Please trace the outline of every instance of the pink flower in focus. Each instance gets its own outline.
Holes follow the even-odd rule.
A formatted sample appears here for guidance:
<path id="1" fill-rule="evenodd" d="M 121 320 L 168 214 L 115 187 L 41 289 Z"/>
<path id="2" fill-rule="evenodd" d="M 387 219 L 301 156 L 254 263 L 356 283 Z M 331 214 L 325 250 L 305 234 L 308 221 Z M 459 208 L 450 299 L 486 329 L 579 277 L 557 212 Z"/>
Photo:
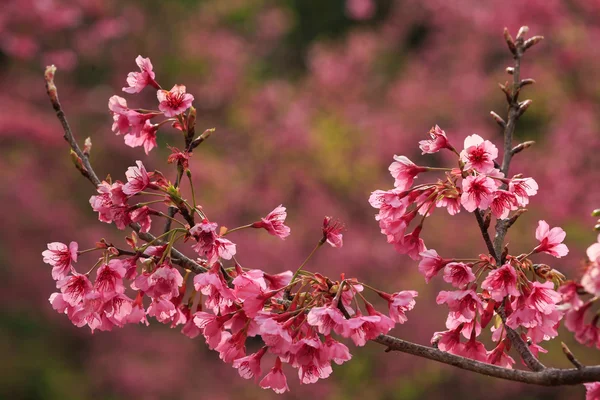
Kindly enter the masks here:
<path id="1" fill-rule="evenodd" d="M 407 321 L 407 316 L 406 318 L 405 312 L 413 309 L 416 303 L 414 298 L 418 296 L 418 292 L 411 290 L 407 290 L 392 294 L 389 298 L 385 297 L 388 301 L 389 311 L 390 318 L 397 323 L 403 323 Z"/>
<path id="2" fill-rule="evenodd" d="M 394 159 L 395 161 L 389 166 L 389 170 L 392 176 L 395 180 L 394 186 L 399 190 L 407 190 L 412 186 L 414 179 L 419 173 L 426 172 L 427 168 L 418 166 L 404 156 L 396 156 L 395 154 Z"/>
<path id="3" fill-rule="evenodd" d="M 259 270 L 249 270 L 241 273 L 233 279 L 234 291 L 236 297 L 242 300 L 257 296 L 264 290 L 266 290 L 267 286 L 264 277 L 263 271 Z"/>
<path id="4" fill-rule="evenodd" d="M 115 295 L 124 293 L 125 289 L 123 282 L 123 278 L 126 272 L 120 260 L 113 259 L 107 264 L 101 265 L 97 272 L 97 276 L 94 285 L 94 289 L 101 294 L 104 299 L 109 299 Z"/>
<path id="5" fill-rule="evenodd" d="M 466 264 L 462 263 L 453 262 L 447 264 L 444 268 L 444 272 L 443 279 L 447 282 L 458 288 L 464 287 L 467 284 L 474 281 L 476 278 L 472 271 L 470 266 Z"/>
<path id="6" fill-rule="evenodd" d="M 189 170 L 189 159 L 192 154 L 186 151 L 181 151 L 174 147 L 168 147 L 172 152 L 168 158 L 168 163 L 174 163 L 178 165 L 180 164 L 184 170 Z"/>
<path id="7" fill-rule="evenodd" d="M 287 217 L 286 208 L 281 205 L 272 210 L 265 218 L 263 218 L 259 221 L 252 224 L 252 228 L 264 228 L 270 234 L 278 237 L 284 239 L 290 235 L 290 228 L 284 224 L 286 217 Z"/>
<path id="8" fill-rule="evenodd" d="M 155 297 L 148 308 L 147 315 L 156 318 L 159 322 L 164 323 L 170 322 L 172 318 L 177 312 L 175 305 L 169 300 L 163 297 Z"/>
<path id="9" fill-rule="evenodd" d="M 246 356 L 246 349 L 245 345 L 246 339 L 246 335 L 245 331 L 240 331 L 233 335 L 226 331 L 225 330 L 221 341 L 215 349 L 219 354 L 220 359 L 226 363 L 231 363 L 235 360 Z"/>
<path id="10" fill-rule="evenodd" d="M 136 163 L 137 167 L 135 166 L 129 167 L 125 174 L 127 178 L 128 182 L 122 188 L 123 193 L 127 195 L 131 196 L 140 192 L 144 190 L 150 183 L 150 178 L 142 162 L 138 160 Z"/>
<path id="11" fill-rule="evenodd" d="M 166 299 L 170 299 L 178 297 L 179 293 L 179 289 L 183 284 L 183 277 L 177 269 L 166 263 L 165 263 L 154 270 L 151 274 L 145 273 L 137 277 L 132 285 L 133 290 L 143 290 L 150 298 L 157 298 L 162 297 Z"/>
<path id="12" fill-rule="evenodd" d="M 157 146 L 156 138 L 159 125 L 157 124 L 152 124 L 149 120 L 145 120 L 140 131 L 136 133 L 127 133 L 124 137 L 124 141 L 126 145 L 133 148 L 143 146 L 146 155 L 148 155 L 151 150 Z"/>
<path id="13" fill-rule="evenodd" d="M 537 182 L 532 178 L 521 178 L 517 179 L 512 179 L 509 184 L 509 191 L 513 193 L 516 197 L 517 202 L 519 206 L 524 207 L 529 203 L 529 197 L 537 194 L 538 188 L 539 188 Z"/>
<path id="14" fill-rule="evenodd" d="M 139 223 L 141 228 L 139 232 L 147 232 L 150 230 L 152 221 L 150 215 L 150 208 L 147 206 L 143 206 L 132 211 L 131 210 L 130 217 L 131 221 Z"/>
<path id="15" fill-rule="evenodd" d="M 152 64 L 149 58 L 144 58 L 139 54 L 135 61 L 139 68 L 141 72 L 129 72 L 127 79 L 127 83 L 130 87 L 125 87 L 122 89 L 124 92 L 132 94 L 141 92 L 147 85 L 151 85 L 157 88 L 159 88 L 154 79 L 155 75 Z"/>
<path id="16" fill-rule="evenodd" d="M 537 253 L 540 252 L 544 252 L 558 258 L 560 258 L 568 254 L 569 251 L 566 245 L 561 243 L 566 238 L 566 233 L 562 228 L 558 227 L 550 229 L 549 225 L 544 220 L 540 220 L 537 227 L 535 237 L 541 243 L 533 250 Z"/>
<path id="17" fill-rule="evenodd" d="M 468 340 L 462 347 L 458 355 L 462 355 L 464 357 L 472 359 L 483 362 L 487 362 L 487 351 L 482 343 L 476 340 L 475 339 L 475 335 L 472 335 L 471 339 Z"/>
<path id="18" fill-rule="evenodd" d="M 584 385 L 586 389 L 586 400 L 600 400 L 600 382 L 594 382 L 592 383 L 584 383 Z"/>
<path id="19" fill-rule="evenodd" d="M 332 329 L 338 334 L 342 334 L 344 332 L 346 319 L 339 309 L 337 308 L 337 304 L 333 304 L 323 307 L 313 307 L 307 315 L 307 323 L 312 326 L 316 327 L 319 332 L 324 335 L 329 335 Z"/>
<path id="20" fill-rule="evenodd" d="M 278 274 L 272 275 L 264 273 L 264 278 L 270 290 L 275 290 L 280 289 L 288 285 L 291 281 L 293 275 L 292 271 L 288 270 Z"/>
<path id="21" fill-rule="evenodd" d="M 395 323 L 392 319 L 374 310 L 373 307 L 368 304 L 366 305 L 369 315 L 365 316 L 361 315 L 357 315 L 350 319 L 346 320 L 346 331 L 343 337 L 350 337 L 356 346 L 364 346 L 368 340 L 372 340 L 380 334 L 385 334 L 394 327 Z"/>
<path id="22" fill-rule="evenodd" d="M 109 99 L 108 107 L 113 117 L 112 131 L 119 135 L 126 135 L 130 132 L 137 137 L 143 129 L 148 120 L 160 115 L 156 112 L 142 113 L 132 110 L 127 107 L 127 103 L 125 99 L 115 95 Z"/>
<path id="23" fill-rule="evenodd" d="M 267 347 L 263 347 L 257 352 L 241 358 L 239 358 L 233 361 L 233 367 L 237 369 L 240 376 L 245 379 L 249 379 L 253 378 L 258 379 L 258 376 L 262 373 L 260 365 L 262 358 L 266 352 Z"/>
<path id="24" fill-rule="evenodd" d="M 219 317 L 215 315 L 201 311 L 194 313 L 193 320 L 195 324 L 201 331 L 205 339 L 208 346 L 211 350 L 216 348 L 216 347 L 221 341 L 223 332 L 225 332 L 223 326 L 226 320 L 226 317 Z"/>
<path id="25" fill-rule="evenodd" d="M 490 272 L 484 281 L 482 282 L 481 287 L 489 292 L 491 297 L 496 301 L 500 302 L 507 296 L 511 295 L 516 297 L 521 295 L 517 287 L 517 275 L 513 267 L 509 264 L 506 264 L 501 267 Z"/>
<path id="26" fill-rule="evenodd" d="M 278 356 L 274 366 L 271 370 L 260 382 L 260 387 L 264 389 L 272 389 L 276 393 L 280 394 L 289 391 L 285 374 L 283 373 L 281 360 Z"/>
<path id="27" fill-rule="evenodd" d="M 450 311 L 447 320 L 447 326 L 451 320 L 452 321 L 468 323 L 472 321 L 477 315 L 483 313 L 483 303 L 476 292 L 470 288 L 470 290 L 448 291 L 440 291 L 436 299 L 437 304 L 441 304 L 446 303 Z"/>
<path id="28" fill-rule="evenodd" d="M 437 348 L 443 351 L 453 354 L 460 354 L 463 345 L 460 341 L 460 329 L 451 330 L 440 332 L 436 332 L 432 338 L 432 344 L 437 343 Z"/>
<path id="29" fill-rule="evenodd" d="M 77 306 L 92 289 L 92 285 L 87 276 L 78 273 L 74 273 L 58 281 L 56 287 L 61 290 L 63 300 L 71 306 Z"/>
<path id="30" fill-rule="evenodd" d="M 486 362 L 490 364 L 497 365 L 506 368 L 512 369 L 512 366 L 515 362 L 513 358 L 508 355 L 505 351 L 505 341 L 501 341 L 495 349 L 487 353 L 487 358 Z"/>
<path id="31" fill-rule="evenodd" d="M 71 242 L 68 247 L 64 244 L 59 242 L 53 242 L 48 244 L 48 250 L 45 250 L 42 254 L 43 258 L 43 262 L 53 266 L 52 271 L 52 279 L 57 280 L 64 279 L 72 270 L 72 262 L 77 262 L 78 250 L 78 244 L 75 242 Z"/>
<path id="32" fill-rule="evenodd" d="M 526 304 L 530 307 L 544 314 L 550 314 L 556 310 L 556 304 L 560 302 L 562 298 L 560 294 L 554 290 L 554 284 L 551 282 L 546 282 L 542 283 L 538 282 L 533 282 L 530 288 L 530 292 L 526 298 Z"/>
<path id="33" fill-rule="evenodd" d="M 202 292 L 203 295 L 207 296 L 205 304 L 216 313 L 220 310 L 224 310 L 232 305 L 235 300 L 237 299 L 232 290 L 227 285 L 220 273 L 212 271 L 196 275 L 193 280 L 195 289 Z"/>
<path id="34" fill-rule="evenodd" d="M 343 237 L 342 233 L 344 226 L 340 221 L 336 220 L 332 220 L 332 218 L 327 215 L 324 219 L 322 228 L 323 236 L 322 241 L 325 242 L 325 241 L 333 247 L 336 248 L 342 247 L 343 243 Z"/>
<path id="35" fill-rule="evenodd" d="M 429 283 L 432 278 L 437 275 L 437 273 L 447 265 L 452 260 L 441 258 L 438 254 L 435 249 L 430 249 L 420 253 L 421 260 L 418 267 L 419 271 L 423 274 L 427 283 Z"/>
<path id="36" fill-rule="evenodd" d="M 167 118 L 174 117 L 184 112 L 191 107 L 194 97 L 190 94 L 186 93 L 186 87 L 183 85 L 175 85 L 170 91 L 162 90 L 158 90 L 157 95 L 159 103 L 159 110 L 162 111 Z"/>
<path id="37" fill-rule="evenodd" d="M 516 196 L 512 193 L 508 191 L 504 190 L 497 190 L 494 194 L 493 200 L 490 206 L 492 213 L 496 219 L 503 219 L 507 218 L 511 210 L 516 210 L 518 207 Z"/>
<path id="38" fill-rule="evenodd" d="M 465 164 L 465 170 L 474 169 L 481 173 L 486 173 L 494 168 L 494 161 L 498 155 L 498 151 L 495 145 L 494 145 L 489 141 L 482 138 L 478 135 L 474 134 L 466 138 L 464 142 L 464 149 L 460 155 L 461 159 Z"/>
<path id="39" fill-rule="evenodd" d="M 320 354 L 325 360 L 333 360 L 337 365 L 340 365 L 347 361 L 349 361 L 352 357 L 347 346 L 335 340 L 330 336 L 327 335 L 323 344 L 322 351 Z M 324 360 L 320 360 L 323 362 Z"/>
<path id="40" fill-rule="evenodd" d="M 424 140 L 419 142 L 419 146 L 422 151 L 422 154 L 432 154 L 437 152 L 442 149 L 453 149 L 448 140 L 445 132 L 437 125 L 429 130 L 430 140 Z"/>
<path id="41" fill-rule="evenodd" d="M 415 228 L 413 232 L 405 235 L 402 241 L 398 242 L 394 242 L 394 247 L 396 251 L 400 254 L 407 254 L 410 258 L 414 260 L 418 260 L 421 258 L 420 254 L 427 250 L 423 240 L 419 236 L 422 229 L 421 224 Z"/>
<path id="42" fill-rule="evenodd" d="M 463 192 L 461 196 L 461 202 L 463 206 L 467 211 L 472 212 L 477 208 L 484 210 L 489 207 L 493 200 L 495 191 L 497 190 L 497 187 L 493 180 L 483 175 L 474 176 L 470 175 L 462 181 L 462 188 Z"/>
<path id="43" fill-rule="evenodd" d="M 257 321 L 259 324 L 259 333 L 265 344 L 269 347 L 269 351 L 274 354 L 283 356 L 289 351 L 292 345 L 292 338 L 288 329 L 284 324 L 279 323 L 272 318 L 267 317 Z"/>

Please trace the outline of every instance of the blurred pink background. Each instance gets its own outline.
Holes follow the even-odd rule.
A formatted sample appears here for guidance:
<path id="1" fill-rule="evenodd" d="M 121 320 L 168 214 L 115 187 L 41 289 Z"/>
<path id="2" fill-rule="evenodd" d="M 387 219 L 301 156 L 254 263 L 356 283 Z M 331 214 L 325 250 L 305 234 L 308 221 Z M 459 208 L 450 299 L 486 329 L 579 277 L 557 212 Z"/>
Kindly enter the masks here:
<path id="1" fill-rule="evenodd" d="M 52 310 L 47 300 L 55 285 L 41 256 L 47 242 L 76 240 L 86 249 L 103 237 L 120 244 L 123 233 L 99 221 L 87 202 L 94 190 L 71 165 L 67 146 L 44 91 L 43 66 L 56 63 L 58 92 L 78 140 L 93 138 L 91 161 L 100 175 L 123 179 L 125 170 L 138 159 L 174 178 L 173 166 L 167 166 L 168 145 L 181 146 L 179 134 L 170 128 L 159 130 L 159 149 L 146 156 L 141 148 L 130 149 L 112 132 L 107 100 L 121 89 L 138 53 L 151 59 L 161 85 L 184 84 L 195 97 L 199 130 L 216 126 L 217 132 L 193 154 L 191 165 L 200 202 L 216 221 L 231 227 L 253 221 L 281 203 L 287 206 L 292 235 L 285 241 L 247 231 L 235 236 L 241 263 L 274 272 L 296 268 L 319 238 L 322 216 L 331 214 L 346 222 L 345 245 L 341 250 L 322 249 L 309 266 L 335 277 L 342 271 L 388 291 L 415 289 L 420 293 L 415 310 L 408 314 L 409 320 L 392 334 L 424 345 L 444 326 L 446 307 L 435 306 L 435 294 L 446 286 L 440 279 L 426 285 L 413 260 L 396 254 L 381 235 L 367 200 L 371 191 L 393 186 L 387 168 L 394 154 L 403 154 L 420 164 L 439 166 L 444 159 L 420 156 L 417 142 L 437 123 L 459 147 L 466 135 L 476 133 L 501 145 L 501 133 L 488 111 L 505 115 L 505 100 L 496 83 L 509 79 L 503 69 L 512 62 L 501 33 L 506 25 L 514 35 L 522 24 L 547 39 L 526 54 L 521 75 L 538 81 L 523 93 L 534 102 L 517 127 L 516 141 L 535 140 L 537 144 L 516 157 L 510 171 L 534 177 L 540 185 L 539 193 L 509 235 L 511 250 L 518 255 L 533 245 L 535 224 L 539 218 L 566 229 L 569 257 L 546 261 L 570 278 L 578 278 L 585 247 L 594 241 L 592 209 L 600 207 L 600 45 L 600 1 L 352 0 L 220 0 L 216 1 L 4 0 L 0 17 L 0 140 L 0 201 L 3 210 L 0 249 L 0 399 L 270 399 L 278 396 L 240 378 L 198 339 L 192 340 L 158 323 L 91 335 Z M 403 354 L 387 354 L 376 344 L 353 350 L 354 360 L 335 369 L 329 380 L 302 386 L 290 378 L 291 392 L 280 398 L 373 399 L 550 399 L 583 398 L 584 387 L 543 388 L 495 380 Z M 472 218 L 464 212 L 453 218 L 439 211 L 426 224 L 423 236 L 427 245 L 445 256 L 474 256 L 486 250 Z M 560 349 L 561 338 L 583 363 L 600 363 L 600 352 L 581 347 L 565 329 L 540 359 L 551 366 L 569 366 Z M 155 104 L 154 92 L 148 89 L 136 97 L 126 96 L 134 107 Z"/>

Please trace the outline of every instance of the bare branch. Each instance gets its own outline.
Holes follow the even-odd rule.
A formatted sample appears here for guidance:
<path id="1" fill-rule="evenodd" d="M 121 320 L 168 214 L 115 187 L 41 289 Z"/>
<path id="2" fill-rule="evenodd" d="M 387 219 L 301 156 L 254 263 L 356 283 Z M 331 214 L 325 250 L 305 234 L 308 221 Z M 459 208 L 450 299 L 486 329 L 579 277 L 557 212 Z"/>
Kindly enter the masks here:
<path id="1" fill-rule="evenodd" d="M 568 360 L 579 370 L 581 370 L 585 368 L 575 357 L 570 350 L 567 345 L 563 342 L 561 342 L 561 346 L 564 353 Z"/>

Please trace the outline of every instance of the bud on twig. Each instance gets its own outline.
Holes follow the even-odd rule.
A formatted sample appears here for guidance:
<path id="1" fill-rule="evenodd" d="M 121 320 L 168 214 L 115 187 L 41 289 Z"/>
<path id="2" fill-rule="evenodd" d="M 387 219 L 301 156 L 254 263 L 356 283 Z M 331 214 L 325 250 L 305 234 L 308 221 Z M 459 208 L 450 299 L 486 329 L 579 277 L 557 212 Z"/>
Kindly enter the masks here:
<path id="1" fill-rule="evenodd" d="M 533 79 L 529 78 L 521 80 L 521 81 L 519 85 L 520 87 L 524 87 L 524 86 L 536 83 L 537 82 Z"/>
<path id="2" fill-rule="evenodd" d="M 200 136 L 190 143 L 188 150 L 189 151 L 193 149 L 199 145 L 204 141 L 209 138 L 211 134 L 215 132 L 216 128 L 212 128 L 204 131 Z"/>
<path id="3" fill-rule="evenodd" d="M 509 75 L 513 75 L 514 73 L 514 68 L 512 67 L 508 67 L 507 66 L 506 71 Z"/>
<path id="4" fill-rule="evenodd" d="M 511 91 L 508 86 L 508 82 L 507 82 L 504 84 L 498 83 L 499 86 L 501 90 L 505 93 L 507 101 L 510 105 L 512 102 L 512 98 Z"/>
<path id="5" fill-rule="evenodd" d="M 545 38 L 542 36 L 535 36 L 525 41 L 524 46 L 524 50 L 526 50 L 543 40 Z"/>
<path id="6" fill-rule="evenodd" d="M 507 44 L 510 50 L 513 54 L 516 54 L 517 49 L 516 48 L 514 41 L 508 30 L 509 29 L 505 27 L 504 30 L 504 37 Z"/>
<path id="7" fill-rule="evenodd" d="M 92 146 L 91 138 L 89 137 L 87 137 L 84 142 L 84 146 L 83 153 L 86 157 L 90 155 L 91 150 Z"/>
<path id="8" fill-rule="evenodd" d="M 187 129 L 187 138 L 193 138 L 195 135 L 195 126 L 196 122 L 197 112 L 195 107 L 191 106 L 188 114 Z"/>
<path id="9" fill-rule="evenodd" d="M 535 141 L 526 141 L 512 148 L 511 152 L 513 156 L 514 155 L 520 152 L 525 149 L 531 147 L 534 143 L 535 145 Z"/>
<path id="10" fill-rule="evenodd" d="M 528 99 L 520 103 L 519 104 L 519 108 L 517 113 L 517 117 L 519 117 L 524 114 L 524 113 L 529 107 L 532 103 L 532 100 Z"/>
<path id="11" fill-rule="evenodd" d="M 595 209 L 594 212 L 593 210 L 591 215 L 594 217 L 600 217 L 600 209 Z"/>
<path id="12" fill-rule="evenodd" d="M 581 369 L 585 367 L 578 361 L 564 342 L 561 342 L 561 345 L 563 352 L 567 358 L 577 369 Z"/>
<path id="13" fill-rule="evenodd" d="M 528 26 L 522 26 L 519 30 L 516 37 L 517 40 L 521 39 L 529 30 Z"/>
<path id="14" fill-rule="evenodd" d="M 491 111 L 490 114 L 495 121 L 503 128 L 507 127 L 506 126 L 506 123 L 498 114 L 493 111 Z"/>
<path id="15" fill-rule="evenodd" d="M 78 156 L 76 152 L 72 150 L 70 150 L 70 156 L 72 161 L 74 165 L 83 175 L 87 177 L 88 173 L 86 169 L 83 164 L 82 159 Z"/>
<path id="16" fill-rule="evenodd" d="M 521 215 L 528 211 L 528 210 L 523 208 L 516 211 L 514 215 L 510 218 L 506 226 L 506 229 L 510 228 L 516 221 Z"/>

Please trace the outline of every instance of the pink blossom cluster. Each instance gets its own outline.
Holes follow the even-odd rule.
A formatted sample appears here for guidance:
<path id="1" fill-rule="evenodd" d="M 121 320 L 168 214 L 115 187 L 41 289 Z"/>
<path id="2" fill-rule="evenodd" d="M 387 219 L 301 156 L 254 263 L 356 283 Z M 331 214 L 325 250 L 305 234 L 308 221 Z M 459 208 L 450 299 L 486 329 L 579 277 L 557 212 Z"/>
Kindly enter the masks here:
<path id="1" fill-rule="evenodd" d="M 157 131 L 162 124 L 170 123 L 177 129 L 184 131 L 189 131 L 190 127 L 185 124 L 195 121 L 195 114 L 192 120 L 183 114 L 192 106 L 194 96 L 186 92 L 186 86 L 175 84 L 171 90 L 163 90 L 155 79 L 155 73 L 150 59 L 139 56 L 135 60 L 141 72 L 129 72 L 127 79 L 128 86 L 123 88 L 124 93 L 135 94 L 141 92 L 145 87 L 150 86 L 157 90 L 158 110 L 130 109 L 125 98 L 115 95 L 110 98 L 108 104 L 109 109 L 113 116 L 114 121 L 112 129 L 117 135 L 124 135 L 125 144 L 131 147 L 143 146 L 147 155 L 156 145 L 156 137 Z M 162 115 L 167 118 L 156 125 L 149 120 Z"/>
<path id="2" fill-rule="evenodd" d="M 575 339 L 582 344 L 589 346 L 595 346 L 600 350 L 600 315 L 598 311 L 598 300 L 600 297 L 600 236 L 599 234 L 597 242 L 588 247 L 587 252 L 588 259 L 584 273 L 579 282 L 570 281 L 561 287 L 559 291 L 562 295 L 562 306 L 565 311 L 565 325 L 567 329 L 575 334 Z"/>
<path id="3" fill-rule="evenodd" d="M 495 145 L 475 134 L 467 137 L 464 142 L 464 149 L 459 153 L 451 144 L 445 132 L 437 126 L 429 131 L 430 138 L 419 143 L 423 154 L 432 154 L 444 149 L 456 153 L 458 168 L 436 168 L 416 165 L 405 156 L 396 156 L 388 169 L 395 180 L 393 189 L 385 191 L 379 190 L 373 192 L 369 200 L 370 204 L 380 211 L 376 217 L 382 232 L 387 238 L 388 243 L 393 244 L 398 253 L 408 255 L 415 260 L 421 259 L 420 253 L 426 250 L 425 243 L 420 236 L 425 218 L 430 215 L 435 207 L 445 207 L 450 215 L 459 214 L 461 207 L 469 212 L 490 210 L 492 215 L 499 219 L 506 219 L 511 211 L 515 211 L 529 203 L 529 198 L 537 193 L 538 186 L 533 178 L 522 178 L 519 174 L 510 179 L 506 178 L 495 161 L 498 156 L 498 151 Z M 445 170 L 445 178 L 432 183 L 425 183 L 413 186 L 415 180 L 421 173 Z M 410 224 L 419 215 L 417 226 L 410 233 L 406 232 Z M 565 251 L 560 247 L 557 253 Z"/>
<path id="4" fill-rule="evenodd" d="M 328 377 L 332 372 L 331 363 L 341 364 L 351 359 L 348 347 L 334 338 L 332 334 L 351 339 L 356 346 L 364 346 L 366 342 L 388 332 L 397 323 L 407 322 L 406 313 L 415 306 L 416 291 L 405 291 L 390 294 L 372 289 L 388 303 L 389 315 L 378 312 L 362 293 L 365 286 L 355 279 L 342 278 L 335 282 L 320 274 L 304 271 L 299 275 L 288 271 L 273 275 L 258 269 L 243 269 L 236 263 L 233 268 L 225 269 L 221 260 L 231 258 L 234 254 L 218 240 L 224 240 L 214 233 L 215 224 L 204 221 L 189 230 L 189 236 L 197 242 L 193 247 L 200 253 L 209 255 L 199 261 L 210 269 L 193 277 L 193 290 L 187 291 L 188 270 L 184 276 L 171 264 L 166 245 L 137 247 L 132 239 L 134 256 L 122 258 L 127 253 L 101 241 L 94 250 L 103 250 L 103 255 L 86 275 L 78 273 L 73 266 L 79 253 L 77 244 L 50 243 L 43 253 L 44 261 L 53 267 L 53 276 L 60 291 L 51 295 L 50 302 L 55 310 L 66 315 L 78 328 L 86 325 L 92 330 L 111 330 L 129 323 L 148 323 L 148 316 L 172 327 L 182 326 L 181 332 L 191 338 L 203 335 L 209 348 L 218 352 L 222 360 L 237 369 L 242 378 L 257 380 L 262 375 L 261 360 L 267 354 L 273 355 L 274 365 L 260 381 L 260 386 L 281 393 L 289 390 L 282 363 L 286 363 L 297 369 L 301 383 L 308 384 Z M 332 230 L 325 219 L 323 242 L 331 241 L 334 248 L 341 238 L 340 230 Z M 250 354 L 246 348 L 246 341 L 259 335 L 264 345 Z M 98 266 L 95 282 L 91 282 L 88 275 Z M 136 294 L 134 299 L 126 294 L 126 285 Z M 359 300 L 364 304 L 364 312 L 359 306 Z M 297 286 L 298 290 L 293 294 L 291 289 Z"/>
<path id="5" fill-rule="evenodd" d="M 419 261 L 418 268 L 428 283 L 438 274 L 455 289 L 440 292 L 436 300 L 438 304 L 445 304 L 449 310 L 445 331 L 435 333 L 431 341 L 441 350 L 480 361 L 511 368 L 514 361 L 508 354 L 511 344 L 497 309 L 503 307 L 506 326 L 519 331 L 528 342 L 533 353 L 545 350 L 537 344 L 557 336 L 557 326 L 564 314 L 558 306 L 561 296 L 555 289 L 565 276 L 544 265 L 534 265 L 528 257 L 541 252 L 560 258 L 568 253 L 566 245 L 562 243 L 566 234 L 560 227 L 551 228 L 546 221 L 539 221 L 535 236 L 539 243 L 530 253 L 517 256 L 504 255 L 500 266 L 492 256 L 483 254 L 473 259 L 444 259 L 433 249 L 427 249 L 420 235 L 425 218 L 437 207 L 445 207 L 451 215 L 457 214 L 462 207 L 469 212 L 484 212 L 485 218 L 507 219 L 511 213 L 528 204 L 529 198 L 537 193 L 538 186 L 533 178 L 523 178 L 519 174 L 507 180 L 497 164 L 498 150 L 492 143 L 476 135 L 468 136 L 464 142 L 464 148 L 459 152 L 452 146 L 444 131 L 436 125 L 429 133 L 429 139 L 419 142 L 423 154 L 432 154 L 444 149 L 455 153 L 457 160 L 458 168 L 435 168 L 416 165 L 404 156 L 396 156 L 389 169 L 394 179 L 394 190 L 372 192 L 370 204 L 380 210 L 376 217 L 382 232 L 397 251 Z M 438 170 L 445 171 L 445 179 L 436 182 L 413 185 L 419 174 Z M 488 351 L 477 338 L 487 325 L 491 325 L 492 339 L 496 344 L 494 349 Z M 406 233 L 407 227 L 417 215 L 422 215 L 412 233 Z"/>
<path id="6" fill-rule="evenodd" d="M 417 292 L 409 290 L 389 294 L 341 274 L 340 280 L 333 280 L 321 274 L 307 271 L 304 267 L 316 250 L 327 243 L 334 248 L 342 248 L 344 224 L 330 217 L 324 217 L 317 246 L 295 273 L 288 271 L 272 275 L 260 269 L 243 268 L 235 257 L 239 248 L 227 236 L 243 229 L 261 229 L 280 239 L 286 239 L 292 230 L 286 224 L 287 212 L 283 204 L 253 223 L 230 229 L 208 219 L 206 212 L 195 197 L 189 162 L 194 143 L 199 143 L 206 138 L 204 133 L 195 139 L 195 111 L 190 108 L 193 97 L 185 93 L 185 86 L 177 85 L 170 91 L 165 91 L 156 83 L 150 60 L 137 57 L 140 72 L 130 72 L 124 92 L 138 93 L 147 86 L 158 88 L 159 111 L 130 110 L 123 98 L 114 95 L 108 103 L 114 118 L 113 130 L 124 135 L 128 145 L 139 139 L 147 152 L 155 146 L 155 133 L 158 126 L 168 121 L 185 133 L 186 151 L 173 148 L 167 161 L 177 165 L 178 180 L 174 184 L 158 171 L 149 172 L 141 161 L 126 170 L 126 182 L 108 178 L 97 185 L 97 194 L 90 197 L 90 204 L 101 222 L 112 223 L 120 230 L 130 228 L 135 231 L 126 239 L 127 248 L 121 249 L 101 239 L 94 248 L 80 251 L 78 244 L 49 243 L 42 260 L 51 266 L 58 291 L 50 296 L 50 303 L 57 312 L 66 314 L 75 326 L 105 331 L 131 323 L 149 324 L 148 316 L 173 328 L 181 326 L 181 332 L 191 338 L 202 335 L 210 349 L 217 351 L 221 359 L 236 368 L 242 378 L 260 380 L 260 386 L 282 393 L 288 390 L 287 379 L 281 365 L 287 364 L 296 369 L 301 383 L 308 384 L 328 377 L 332 372 L 332 363 L 341 364 L 351 359 L 348 347 L 339 341 L 339 337 L 350 339 L 357 347 L 388 332 L 398 323 L 407 322 L 406 312 L 414 308 Z M 103 253 L 85 274 L 73 268 L 80 255 L 95 251 Z M 374 292 L 388 303 L 388 312 L 384 314 L 376 310 L 363 293 L 365 288 Z M 196 254 L 195 259 L 183 264 L 176 247 L 187 243 Z M 184 172 L 188 175 L 192 199 L 183 199 L 180 188 Z M 157 218 L 170 222 L 159 236 L 150 235 Z M 273 367 L 262 377 L 261 360 L 266 354 L 273 359 Z M 156 125 L 149 125 L 149 119 L 162 114 L 168 119 Z M 248 352 L 246 346 L 255 347 L 254 337 L 260 337 L 263 345 Z M 90 278 L 95 269 L 95 281 Z"/>

